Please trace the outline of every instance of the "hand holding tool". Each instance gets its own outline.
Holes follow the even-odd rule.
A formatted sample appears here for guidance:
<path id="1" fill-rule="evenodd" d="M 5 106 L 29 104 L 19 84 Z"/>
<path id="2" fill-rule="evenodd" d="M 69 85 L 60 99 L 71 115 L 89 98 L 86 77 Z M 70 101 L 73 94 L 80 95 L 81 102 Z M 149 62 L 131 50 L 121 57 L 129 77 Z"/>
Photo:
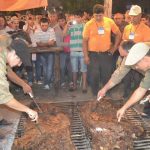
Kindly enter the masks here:
<path id="1" fill-rule="evenodd" d="M 37 107 L 40 112 L 43 113 L 42 109 L 40 107 L 36 101 L 34 96 L 33 93 L 28 93 L 31 98 Z"/>

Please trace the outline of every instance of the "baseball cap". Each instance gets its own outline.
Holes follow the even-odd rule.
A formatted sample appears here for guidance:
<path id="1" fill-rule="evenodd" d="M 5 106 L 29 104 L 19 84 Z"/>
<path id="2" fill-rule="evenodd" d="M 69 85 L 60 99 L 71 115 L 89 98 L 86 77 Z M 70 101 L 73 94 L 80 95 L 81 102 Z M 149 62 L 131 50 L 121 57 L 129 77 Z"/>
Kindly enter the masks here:
<path id="1" fill-rule="evenodd" d="M 140 6 L 136 5 L 132 5 L 131 9 L 130 7 L 129 15 L 134 16 L 136 16 L 142 13 L 142 10 Z"/>
<path id="2" fill-rule="evenodd" d="M 126 65 L 131 66 L 129 65 L 134 65 L 142 59 L 149 51 L 150 47 L 144 43 L 140 42 L 142 43 L 136 43 L 130 50 L 128 54 L 126 59 L 125 64 Z"/>
<path id="3" fill-rule="evenodd" d="M 29 50 L 30 50 L 26 43 L 23 41 L 19 39 L 15 39 L 17 40 L 13 40 L 11 44 L 11 48 L 15 50 L 17 55 L 21 60 L 24 66 L 32 66 L 30 56 Z"/>

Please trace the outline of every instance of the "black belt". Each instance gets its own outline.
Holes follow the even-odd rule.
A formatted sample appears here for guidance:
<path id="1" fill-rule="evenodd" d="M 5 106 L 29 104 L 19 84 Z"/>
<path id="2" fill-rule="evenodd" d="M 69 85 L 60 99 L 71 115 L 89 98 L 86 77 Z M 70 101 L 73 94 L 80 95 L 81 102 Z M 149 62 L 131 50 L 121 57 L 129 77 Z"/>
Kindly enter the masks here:
<path id="1" fill-rule="evenodd" d="M 90 54 L 105 54 L 109 53 L 109 51 L 101 52 L 99 52 L 89 51 Z"/>

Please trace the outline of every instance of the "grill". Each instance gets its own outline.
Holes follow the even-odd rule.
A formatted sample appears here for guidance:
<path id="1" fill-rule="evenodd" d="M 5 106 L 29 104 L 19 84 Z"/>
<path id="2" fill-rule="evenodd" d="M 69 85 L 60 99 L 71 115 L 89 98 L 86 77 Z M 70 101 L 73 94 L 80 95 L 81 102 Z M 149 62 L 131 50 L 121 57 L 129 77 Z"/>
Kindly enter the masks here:
<path id="1" fill-rule="evenodd" d="M 90 140 L 86 134 L 86 131 L 81 118 L 78 108 L 78 105 L 76 104 L 73 105 L 71 124 L 71 138 L 74 144 L 78 150 L 91 150 Z"/>
<path id="2" fill-rule="evenodd" d="M 24 123 L 26 120 L 26 115 L 23 113 L 22 112 L 20 119 L 17 130 L 15 135 L 15 139 L 20 138 L 24 135 Z"/>
<path id="3" fill-rule="evenodd" d="M 134 150 L 149 150 L 150 148 L 150 125 L 143 119 L 139 113 L 135 108 L 132 108 L 128 110 L 126 114 L 127 117 L 131 122 L 132 123 L 138 126 L 142 126 L 144 129 L 145 133 L 144 137 L 136 140 L 134 140 L 134 144 L 133 146 Z"/>
<path id="4" fill-rule="evenodd" d="M 71 135 L 70 135 L 72 142 L 77 150 L 92 150 L 91 136 L 88 132 L 87 134 L 87 130 L 84 124 L 83 123 L 82 118 L 81 118 L 79 109 L 80 105 L 82 105 L 86 102 L 62 102 L 64 103 L 59 103 L 55 104 L 56 106 L 57 107 L 61 109 L 61 110 L 69 115 L 70 120 L 71 124 L 70 127 L 70 131 Z M 136 125 L 144 128 L 144 135 L 138 139 L 134 140 L 133 150 L 149 150 L 150 148 L 150 126 L 141 116 L 135 108 L 131 108 L 126 112 L 126 116 L 129 121 L 130 119 L 130 122 Z M 24 123 L 26 120 L 26 116 L 23 114 L 22 114 L 18 125 L 18 129 L 16 133 L 16 138 L 20 138 L 21 137 L 25 134 L 24 131 Z M 51 105 L 50 103 L 49 105 Z"/>
<path id="5" fill-rule="evenodd" d="M 71 139 L 75 146 L 77 150 L 91 150 L 90 140 L 86 134 L 85 128 L 82 122 L 81 115 L 80 117 L 79 108 L 78 110 L 79 103 L 76 103 L 69 102 L 65 103 L 60 103 L 56 104 L 56 107 L 60 108 L 62 111 L 68 114 L 69 114 L 70 118 L 71 125 L 70 126 L 71 135 Z M 16 134 L 15 139 L 22 137 L 24 134 L 24 123 L 26 119 L 26 118 L 25 114 L 22 113 Z M 31 105 L 33 109 L 33 104 L 31 104 Z M 53 112 L 54 114 L 56 113 L 54 112 Z M 51 105 L 50 103 L 49 105 Z M 42 115 L 44 115 L 43 113 Z"/>

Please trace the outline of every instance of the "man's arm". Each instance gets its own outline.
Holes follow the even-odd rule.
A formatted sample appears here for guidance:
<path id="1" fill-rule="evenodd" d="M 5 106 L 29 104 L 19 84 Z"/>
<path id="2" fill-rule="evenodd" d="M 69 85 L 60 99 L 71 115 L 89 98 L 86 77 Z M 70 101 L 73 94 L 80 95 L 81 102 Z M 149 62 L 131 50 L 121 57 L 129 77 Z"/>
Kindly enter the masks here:
<path id="1" fill-rule="evenodd" d="M 112 88 L 116 85 L 121 82 L 121 81 L 125 76 L 125 75 L 132 69 L 126 66 L 125 65 L 125 60 L 127 59 L 124 58 L 121 64 L 121 66 L 116 69 L 112 75 L 110 79 L 105 85 L 102 89 L 100 89 L 98 93 L 98 97 L 104 97 L 107 91 Z"/>
<path id="2" fill-rule="evenodd" d="M 84 58 L 85 64 L 89 64 L 90 62 L 90 60 L 88 54 L 88 38 L 83 38 L 83 48 Z"/>
<path id="3" fill-rule="evenodd" d="M 26 112 L 32 120 L 33 121 L 37 121 L 38 120 L 38 116 L 37 112 L 33 110 L 22 104 L 15 99 L 13 99 L 11 100 L 6 103 L 3 104 L 11 108 L 22 112 Z"/>
<path id="4" fill-rule="evenodd" d="M 110 50 L 111 53 L 113 53 L 117 50 L 119 45 L 121 41 L 121 33 L 119 29 L 116 34 L 115 32 L 115 42 L 113 46 Z"/>
<path id="5" fill-rule="evenodd" d="M 118 109 L 117 115 L 118 121 L 119 123 L 126 110 L 140 100 L 141 100 L 146 93 L 147 91 L 148 90 L 141 87 L 138 87 L 129 99 L 125 104 L 119 111 Z"/>
<path id="6" fill-rule="evenodd" d="M 10 80 L 14 83 L 22 87 L 24 92 L 24 93 L 28 93 L 32 92 L 32 90 L 30 86 L 23 80 L 18 76 L 17 75 L 14 71 L 13 73 L 13 70 L 9 67 L 8 66 L 7 76 L 9 79 Z"/>
<path id="7" fill-rule="evenodd" d="M 69 26 L 69 22 L 68 21 L 64 28 L 63 33 L 63 35 L 64 37 L 68 35 Z"/>

